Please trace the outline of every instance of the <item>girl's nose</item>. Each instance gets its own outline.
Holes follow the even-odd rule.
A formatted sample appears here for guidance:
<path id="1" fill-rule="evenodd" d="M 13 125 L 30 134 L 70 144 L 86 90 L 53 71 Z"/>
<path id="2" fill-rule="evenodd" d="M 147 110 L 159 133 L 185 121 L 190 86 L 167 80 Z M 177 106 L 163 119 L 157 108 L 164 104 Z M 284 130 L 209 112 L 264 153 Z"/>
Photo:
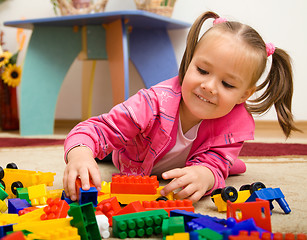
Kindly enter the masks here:
<path id="1" fill-rule="evenodd" d="M 208 92 L 209 92 L 214 95 L 217 93 L 216 86 L 216 82 L 214 78 L 209 78 L 205 79 L 201 84 L 201 87 Z"/>

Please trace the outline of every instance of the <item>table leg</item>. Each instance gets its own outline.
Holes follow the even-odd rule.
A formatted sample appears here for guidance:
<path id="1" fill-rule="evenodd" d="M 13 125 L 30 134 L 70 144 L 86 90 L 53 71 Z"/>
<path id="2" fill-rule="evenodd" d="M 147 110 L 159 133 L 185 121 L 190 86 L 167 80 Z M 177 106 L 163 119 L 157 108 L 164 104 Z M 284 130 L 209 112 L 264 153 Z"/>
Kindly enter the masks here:
<path id="1" fill-rule="evenodd" d="M 73 31 L 73 27 L 42 27 L 36 26 L 33 31 L 26 54 L 23 70 L 20 97 L 20 135 L 40 135 L 53 134 L 55 110 L 58 94 L 63 81 L 70 66 L 81 50 L 81 31 Z"/>
<path id="2" fill-rule="evenodd" d="M 142 78 L 146 87 L 147 88 L 177 75 L 178 75 L 178 67 L 176 58 L 172 44 L 169 37 L 166 29 L 161 28 L 157 29 L 143 28 L 133 29 L 129 36 L 130 56 L 131 61 L 133 62 L 135 66 Z"/>
<path id="3" fill-rule="evenodd" d="M 106 30 L 106 47 L 112 83 L 113 105 L 115 105 L 122 102 L 129 97 L 129 60 L 128 51 L 127 36 L 126 27 L 122 18 L 111 23 L 104 25 Z"/>

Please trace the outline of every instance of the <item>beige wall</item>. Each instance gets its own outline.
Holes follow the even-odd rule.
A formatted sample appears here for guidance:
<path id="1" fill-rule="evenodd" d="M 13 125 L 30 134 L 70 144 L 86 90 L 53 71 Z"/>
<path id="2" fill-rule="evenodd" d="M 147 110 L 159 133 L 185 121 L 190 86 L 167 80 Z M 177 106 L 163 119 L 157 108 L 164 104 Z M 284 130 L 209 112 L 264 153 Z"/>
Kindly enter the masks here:
<path id="1" fill-rule="evenodd" d="M 248 0 L 177 0 L 172 18 L 192 23 L 198 15 L 207 10 L 215 11 L 222 16 L 232 20 L 237 20 L 248 24 L 257 29 L 263 37 L 265 41 L 275 43 L 276 46 L 286 49 L 292 57 L 294 70 L 294 87 L 293 110 L 296 120 L 307 121 L 307 112 L 305 104 L 304 105 L 307 86 L 307 71 L 305 70 L 307 65 L 307 31 L 305 26 L 307 25 L 307 0 L 296 0 L 292 1 L 284 0 L 260 0 L 256 1 Z M 7 0 L 0 5 L 0 27 L 5 33 L 6 48 L 13 52 L 17 49 L 16 38 L 16 29 L 2 26 L 4 21 L 13 20 L 48 17 L 55 16 L 49 0 Z M 81 62 L 76 59 L 66 77 L 59 96 L 56 112 L 56 119 L 81 119 Z M 112 97 L 110 94 L 110 81 L 107 61 L 97 61 L 96 72 L 94 87 L 93 104 L 93 114 L 96 115 L 109 110 L 112 105 Z M 169 31 L 171 39 L 176 50 L 177 60 L 179 63 L 184 50 L 185 39 L 187 32 L 186 30 Z M 109 0 L 106 11 L 135 9 L 134 0 Z M 143 84 L 133 65 L 130 63 L 130 94 L 135 93 Z M 269 113 L 257 119 L 264 120 L 276 120 L 275 111 L 270 111 Z M 26 49 L 24 49 L 19 59 L 21 64 L 26 50 Z M 31 31 L 27 30 L 27 41 L 30 37 Z"/>

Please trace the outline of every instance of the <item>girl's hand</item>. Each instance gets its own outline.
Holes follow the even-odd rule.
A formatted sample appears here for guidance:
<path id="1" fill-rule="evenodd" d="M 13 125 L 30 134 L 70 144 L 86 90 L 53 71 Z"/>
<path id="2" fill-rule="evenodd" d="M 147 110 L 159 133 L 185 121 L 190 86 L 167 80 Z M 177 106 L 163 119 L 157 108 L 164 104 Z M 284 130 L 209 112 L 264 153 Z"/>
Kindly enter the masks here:
<path id="1" fill-rule="evenodd" d="M 177 199 L 188 199 L 193 202 L 197 202 L 205 193 L 213 187 L 215 179 L 213 173 L 207 167 L 199 165 L 194 165 L 196 166 L 192 166 L 181 168 L 177 168 L 163 173 L 162 175 L 163 179 L 174 179 L 169 183 L 161 190 L 161 194 L 165 196 L 169 193 L 177 189 L 183 188 L 179 192 L 175 194 Z"/>
<path id="2" fill-rule="evenodd" d="M 77 200 L 75 182 L 78 177 L 80 177 L 82 185 L 82 190 L 89 190 L 90 186 L 89 182 L 90 178 L 99 192 L 101 189 L 101 179 L 99 169 L 97 163 L 93 157 L 93 153 L 89 148 L 84 146 L 75 147 L 75 148 L 71 149 L 67 155 L 67 160 L 68 162 L 64 172 L 63 183 L 64 190 L 68 197 L 73 201 Z"/>

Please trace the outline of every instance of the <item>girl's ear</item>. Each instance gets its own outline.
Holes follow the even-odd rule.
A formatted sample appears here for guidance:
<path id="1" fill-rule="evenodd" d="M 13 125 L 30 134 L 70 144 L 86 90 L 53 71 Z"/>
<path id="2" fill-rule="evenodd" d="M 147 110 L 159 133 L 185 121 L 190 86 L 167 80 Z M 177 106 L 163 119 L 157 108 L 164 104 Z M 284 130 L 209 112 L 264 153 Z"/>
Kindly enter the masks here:
<path id="1" fill-rule="evenodd" d="M 246 101 L 256 90 L 256 86 L 254 86 L 246 90 L 242 97 L 240 98 L 237 104 L 240 104 Z"/>

